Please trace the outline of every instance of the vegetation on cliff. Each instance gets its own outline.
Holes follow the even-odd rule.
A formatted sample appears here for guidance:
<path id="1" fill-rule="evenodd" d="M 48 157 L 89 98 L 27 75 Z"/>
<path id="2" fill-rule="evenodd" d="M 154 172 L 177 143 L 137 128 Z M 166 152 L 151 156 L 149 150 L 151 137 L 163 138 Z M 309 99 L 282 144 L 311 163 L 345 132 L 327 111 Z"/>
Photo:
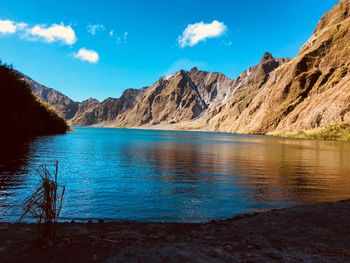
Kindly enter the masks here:
<path id="1" fill-rule="evenodd" d="M 273 135 L 291 138 L 310 139 L 331 140 L 333 140 L 350 141 L 350 124 L 346 123 L 342 123 L 340 124 L 330 125 L 326 127 L 310 130 L 295 132 L 276 133 L 271 135 Z"/>
<path id="2" fill-rule="evenodd" d="M 17 71 L 13 70 L 11 66 L 0 64 L 0 110 L 1 114 L 0 123 L 0 135 L 11 135 L 32 136 L 65 133 L 69 128 L 65 120 L 60 117 L 51 106 L 41 101 L 34 95 L 33 95 L 29 86 L 25 81 L 21 80 L 19 73 Z"/>

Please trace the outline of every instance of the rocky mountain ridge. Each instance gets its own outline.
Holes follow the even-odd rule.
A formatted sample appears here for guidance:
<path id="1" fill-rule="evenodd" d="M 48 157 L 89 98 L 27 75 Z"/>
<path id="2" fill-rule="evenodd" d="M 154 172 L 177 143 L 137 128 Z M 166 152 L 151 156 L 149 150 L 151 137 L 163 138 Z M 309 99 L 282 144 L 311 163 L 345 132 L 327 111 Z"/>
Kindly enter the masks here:
<path id="1" fill-rule="evenodd" d="M 143 89 L 129 89 L 125 90 L 119 99 L 112 98 L 108 98 L 101 102 L 100 103 L 97 99 L 91 98 L 82 102 L 78 102 L 74 101 L 67 96 L 56 90 L 51 88 L 49 88 L 36 82 L 27 76 L 21 73 L 20 74 L 22 79 L 28 83 L 34 94 L 42 100 L 55 108 L 61 116 L 67 120 L 71 125 L 80 126 L 88 126 L 102 123 L 114 120 L 118 114 L 133 106 L 136 96 L 142 93 Z"/>
<path id="2" fill-rule="evenodd" d="M 238 120 L 233 123 L 231 131 L 265 134 L 269 133 L 308 130 L 344 122 L 350 123 L 350 73 L 349 69 L 350 63 L 350 48 L 349 44 L 350 34 L 350 1 L 342 0 L 329 12 L 322 18 L 310 39 L 301 49 L 297 57 L 276 69 L 272 76 L 261 89 L 248 108 L 239 116 Z"/>
<path id="3" fill-rule="evenodd" d="M 349 0 L 342 0 L 320 20 L 313 34 L 294 59 L 275 58 L 269 53 L 265 53 L 258 64 L 244 72 L 236 79 L 230 79 L 220 73 L 202 71 L 194 68 L 189 71 L 182 70 L 171 76 L 160 79 L 151 86 L 140 89 L 128 89 L 117 99 L 109 98 L 102 102 L 92 99 L 79 103 L 71 100 L 62 94 L 35 83 L 31 83 L 34 93 L 47 102 L 56 107 L 61 114 L 73 125 L 97 125 L 113 127 L 142 127 L 176 129 L 192 129 L 260 134 L 291 132 L 326 127 L 337 123 L 350 123 L 350 47 L 349 43 L 350 35 Z"/>

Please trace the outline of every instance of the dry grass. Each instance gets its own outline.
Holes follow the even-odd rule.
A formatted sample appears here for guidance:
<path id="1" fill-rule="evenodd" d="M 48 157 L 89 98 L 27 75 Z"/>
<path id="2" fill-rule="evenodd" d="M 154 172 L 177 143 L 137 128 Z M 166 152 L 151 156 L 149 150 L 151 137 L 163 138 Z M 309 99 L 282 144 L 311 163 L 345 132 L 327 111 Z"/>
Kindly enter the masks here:
<path id="1" fill-rule="evenodd" d="M 20 218 L 21 221 L 25 216 L 30 216 L 35 219 L 38 225 L 38 235 L 45 238 L 54 239 L 56 232 L 56 228 L 60 212 L 62 208 L 62 203 L 65 191 L 65 186 L 59 185 L 57 180 L 58 174 L 58 163 L 59 162 L 55 161 L 55 171 L 53 176 L 45 164 L 38 168 L 37 172 L 40 177 L 40 183 L 32 195 L 27 198 L 24 204 L 24 209 L 23 213 Z"/>
<path id="2" fill-rule="evenodd" d="M 342 123 L 340 124 L 332 125 L 322 128 L 312 130 L 295 132 L 292 132 L 278 133 L 272 135 L 291 138 L 293 138 L 310 139 L 329 140 L 350 141 L 350 124 L 346 123 Z"/>

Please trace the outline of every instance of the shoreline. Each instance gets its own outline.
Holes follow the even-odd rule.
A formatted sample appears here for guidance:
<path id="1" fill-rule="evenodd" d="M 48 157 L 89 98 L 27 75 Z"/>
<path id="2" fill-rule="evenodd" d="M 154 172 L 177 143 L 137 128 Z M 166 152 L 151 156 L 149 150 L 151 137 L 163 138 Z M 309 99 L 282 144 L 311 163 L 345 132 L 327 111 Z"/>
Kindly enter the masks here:
<path id="1" fill-rule="evenodd" d="M 262 262 L 276 261 L 291 262 L 301 261 L 324 262 L 343 262 L 350 261 L 350 200 L 336 202 L 297 206 L 289 208 L 240 215 L 226 220 L 216 220 L 206 223 L 142 223 L 138 222 L 58 223 L 58 236 L 55 246 L 40 244 L 36 241 L 36 225 L 21 223 L 0 223 L 0 262 L 146 262 Z"/>
<path id="2" fill-rule="evenodd" d="M 88 126 L 71 126 L 74 127 L 100 128 L 117 129 L 144 130 L 157 131 L 172 131 L 214 133 L 235 135 L 246 136 L 265 136 L 277 138 L 287 139 L 310 140 L 333 141 L 350 142 L 350 124 L 346 123 L 342 123 L 330 125 L 325 127 L 312 129 L 308 130 L 303 130 L 291 132 L 284 132 L 276 131 L 270 132 L 263 134 L 258 134 L 239 132 L 217 131 L 211 129 L 193 128 L 187 128 L 185 124 L 163 124 L 147 125 L 132 127 L 117 127 L 113 126 L 109 123 L 101 123 Z"/>

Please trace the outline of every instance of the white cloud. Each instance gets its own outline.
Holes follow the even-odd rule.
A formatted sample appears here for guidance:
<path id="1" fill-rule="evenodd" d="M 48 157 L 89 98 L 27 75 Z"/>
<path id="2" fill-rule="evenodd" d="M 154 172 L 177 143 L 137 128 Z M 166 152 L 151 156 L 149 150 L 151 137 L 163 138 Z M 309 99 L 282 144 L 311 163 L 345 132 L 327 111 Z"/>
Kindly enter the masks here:
<path id="1" fill-rule="evenodd" d="M 188 46 L 192 47 L 193 46 L 197 44 L 201 41 L 211 38 L 214 38 L 222 36 L 227 30 L 227 26 L 222 22 L 220 22 L 216 20 L 212 21 L 214 22 L 208 23 L 201 22 L 193 24 L 189 24 L 184 31 L 181 36 L 178 37 L 178 42 L 181 48 Z"/>
<path id="2" fill-rule="evenodd" d="M 109 32 L 109 36 L 112 37 L 114 36 L 114 30 L 110 30 Z"/>
<path id="3" fill-rule="evenodd" d="M 16 33 L 17 29 L 16 23 L 14 21 L 8 20 L 0 20 L 0 34 L 12 34 Z"/>
<path id="4" fill-rule="evenodd" d="M 74 57 L 80 60 L 95 64 L 96 63 L 97 63 L 99 59 L 99 55 L 95 50 L 91 50 L 84 48 L 80 48 L 78 52 L 74 54 Z"/>
<path id="5" fill-rule="evenodd" d="M 73 29 L 70 25 L 65 26 L 64 23 L 60 23 L 62 24 L 52 24 L 51 26 L 47 27 L 43 25 L 35 25 L 35 26 L 31 28 L 26 30 L 26 35 L 25 33 L 24 37 L 30 40 L 42 40 L 49 43 L 56 42 L 61 42 L 68 45 L 73 45 L 77 40 L 77 38 Z"/>
<path id="6" fill-rule="evenodd" d="M 106 29 L 104 25 L 100 24 L 89 24 L 87 27 L 87 31 L 92 35 L 96 35 L 97 31 L 104 31 Z"/>

